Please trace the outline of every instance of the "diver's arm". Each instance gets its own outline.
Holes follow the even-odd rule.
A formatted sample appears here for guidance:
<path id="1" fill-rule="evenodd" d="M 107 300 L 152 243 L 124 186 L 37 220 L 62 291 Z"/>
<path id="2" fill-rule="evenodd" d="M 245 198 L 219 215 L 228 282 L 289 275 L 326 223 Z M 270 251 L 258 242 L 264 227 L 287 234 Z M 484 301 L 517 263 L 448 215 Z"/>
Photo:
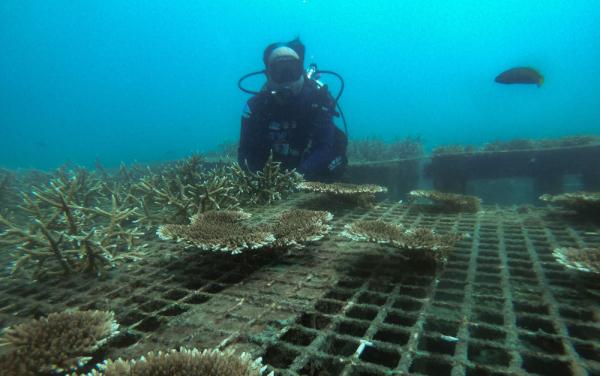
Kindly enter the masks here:
<path id="1" fill-rule="evenodd" d="M 305 155 L 299 166 L 299 172 L 303 174 L 306 179 L 310 180 L 327 173 L 328 165 L 334 157 L 335 125 L 331 122 L 317 124 L 313 133 L 312 141 L 312 146 L 307 155 Z"/>

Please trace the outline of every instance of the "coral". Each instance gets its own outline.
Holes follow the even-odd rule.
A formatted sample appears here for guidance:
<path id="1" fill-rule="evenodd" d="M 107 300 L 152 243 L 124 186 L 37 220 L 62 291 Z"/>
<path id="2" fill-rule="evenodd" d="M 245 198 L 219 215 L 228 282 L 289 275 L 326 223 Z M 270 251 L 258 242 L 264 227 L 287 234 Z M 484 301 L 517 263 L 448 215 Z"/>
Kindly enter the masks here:
<path id="1" fill-rule="evenodd" d="M 9 352 L 0 357 L 0 367 L 3 375 L 12 376 L 37 375 L 41 373 L 55 372 L 62 372 L 76 369 L 84 365 L 91 359 L 91 355 L 111 337 L 117 334 L 118 325 L 114 319 L 114 313 L 102 311 L 73 311 L 67 312 L 53 313 L 43 318 L 33 320 L 8 328 L 3 335 L 0 346 L 7 346 Z"/>
<path id="2" fill-rule="evenodd" d="M 409 193 L 411 200 L 424 199 L 432 201 L 441 211 L 450 212 L 468 212 L 473 213 L 478 211 L 481 203 L 481 199 L 475 196 L 466 195 L 423 190 L 414 190 Z"/>
<path id="3" fill-rule="evenodd" d="M 303 182 L 298 184 L 297 188 L 302 191 L 321 193 L 328 195 L 330 199 L 335 200 L 339 203 L 341 199 L 342 202 L 362 206 L 370 206 L 375 200 L 375 193 L 387 193 L 387 188 L 377 185 L 367 184 L 357 185 L 359 184 L 337 183 L 307 182 Z"/>
<path id="4" fill-rule="evenodd" d="M 130 223 L 135 216 L 137 209 L 126 206 L 124 197 L 118 192 L 108 193 L 101 181 L 94 175 L 83 169 L 73 171 L 59 170 L 56 177 L 45 185 L 33 188 L 31 192 L 22 196 L 22 202 L 19 207 L 21 215 L 27 217 L 28 223 L 24 224 L 0 215 L 0 223 L 5 228 L 0 234 L 0 245 L 11 246 L 15 259 L 12 269 L 13 274 L 20 272 L 28 273 L 32 278 L 36 279 L 44 275 L 61 273 L 67 275 L 76 272 L 86 272 L 99 274 L 107 267 L 112 267 L 120 256 L 120 251 L 132 251 L 136 246 L 136 241 L 141 235 Z"/>
<path id="5" fill-rule="evenodd" d="M 218 251 L 236 254 L 251 249 L 261 248 L 271 244 L 275 241 L 274 235 L 262 228 L 254 228 L 247 226 L 242 221 L 250 216 L 242 211 L 214 211 L 196 215 L 191 218 L 189 225 L 166 224 L 158 228 L 157 235 L 164 240 L 170 240 L 183 241 L 192 247 L 207 251 Z"/>
<path id="6" fill-rule="evenodd" d="M 217 144 L 217 148 L 206 153 L 206 157 L 211 160 L 215 160 L 236 159 L 237 157 L 239 143 L 236 141 L 225 141 L 218 145 Z"/>
<path id="7" fill-rule="evenodd" d="M 364 220 L 349 224 L 346 225 L 342 235 L 350 239 L 357 241 L 368 241 L 383 244 L 388 244 L 402 240 L 406 229 L 401 225 L 392 224 L 379 220 Z"/>
<path id="8" fill-rule="evenodd" d="M 320 240 L 328 233 L 331 227 L 326 223 L 332 220 L 333 215 L 326 211 L 316 211 L 301 209 L 291 209 L 280 214 L 271 227 L 272 231 L 275 236 L 275 246 L 284 248 L 291 247 L 301 247 L 303 243 Z"/>
<path id="9" fill-rule="evenodd" d="M 387 191 L 386 187 L 376 186 L 378 185 L 365 184 L 361 185 L 344 183 L 332 183 L 310 182 L 303 182 L 298 184 L 298 188 L 305 191 L 331 194 L 336 195 L 344 195 L 367 194 L 373 194 Z"/>
<path id="10" fill-rule="evenodd" d="M 235 163 L 219 165 L 211 169 L 204 169 L 197 156 L 185 161 L 169 166 L 160 173 L 150 172 L 132 187 L 132 198 L 140 209 L 140 222 L 148 226 L 164 223 L 185 224 L 195 214 L 213 210 L 232 210 L 242 205 L 264 205 L 279 200 L 287 193 L 291 192 L 302 179 L 300 175 L 294 171 L 283 170 L 280 163 L 269 158 L 262 171 L 251 172 Z"/>
<path id="11" fill-rule="evenodd" d="M 600 137 L 591 135 L 578 135 L 574 136 L 570 136 L 554 139 L 541 139 L 537 140 L 523 139 L 515 139 L 504 141 L 495 141 L 485 144 L 479 148 L 468 145 L 456 145 L 438 146 L 432 151 L 433 156 L 439 156 L 443 155 L 488 152 L 489 153 L 528 150 L 545 150 L 550 149 L 580 147 L 596 145 L 600 144 Z"/>
<path id="12" fill-rule="evenodd" d="M 275 248 L 300 248 L 305 243 L 319 240 L 331 229 L 327 223 L 334 217 L 329 213 L 324 211 L 315 211 L 300 209 L 291 209 L 280 214 L 270 225 L 263 227 L 249 227 L 242 222 L 251 216 L 243 211 L 211 211 L 192 217 L 190 225 L 161 225 L 156 233 L 161 239 L 182 241 L 193 247 L 203 250 L 228 252 L 234 254 L 240 253 L 246 250 L 270 247 Z"/>
<path id="13" fill-rule="evenodd" d="M 507 141 L 495 141 L 484 145 L 481 151 L 488 152 L 509 151 L 526 150 L 530 150 L 535 149 L 536 145 L 535 145 L 534 141 L 526 139 L 514 139 Z"/>
<path id="14" fill-rule="evenodd" d="M 463 238 L 463 235 L 452 233 L 444 235 L 438 235 L 433 230 L 426 228 L 411 228 L 407 229 L 403 226 L 389 223 L 379 220 L 362 220 L 345 226 L 345 230 L 340 235 L 356 241 L 366 241 L 389 245 L 407 251 L 420 251 L 418 252 L 410 252 L 409 257 L 422 259 L 437 265 L 442 265 L 446 263 L 449 251 L 459 240 Z"/>
<path id="15" fill-rule="evenodd" d="M 390 143 L 386 143 L 381 140 L 375 139 L 353 140 L 349 141 L 347 154 L 350 161 L 357 162 L 368 162 L 394 160 L 421 158 L 424 155 L 422 141 L 419 137 L 413 138 L 408 137 L 404 139 L 396 139 Z"/>
<path id="16" fill-rule="evenodd" d="M 536 142 L 536 146 L 541 149 L 556 148 L 562 148 L 577 147 L 595 145 L 600 144 L 600 137 L 593 135 L 576 135 L 572 136 L 567 136 L 556 139 L 543 139 Z"/>
<path id="17" fill-rule="evenodd" d="M 264 204 L 270 204 L 275 201 L 281 200 L 282 196 L 295 190 L 297 185 L 303 181 L 302 176 L 294 170 L 290 171 L 281 169 L 281 163 L 273 160 L 272 151 L 262 170 L 255 172 L 243 168 L 235 162 L 231 167 L 230 171 L 234 178 L 234 183 L 241 201 L 248 205 Z"/>
<path id="18" fill-rule="evenodd" d="M 569 268 L 585 272 L 600 274 L 600 247 L 586 248 L 577 248 L 567 247 L 565 248 L 557 248 L 553 250 L 553 254 L 557 262 Z"/>
<path id="19" fill-rule="evenodd" d="M 408 137 L 404 139 L 395 139 L 392 143 L 388 145 L 388 152 L 390 155 L 390 159 L 410 159 L 419 158 L 423 157 L 424 153 L 423 146 L 423 140 L 419 137 L 412 138 Z"/>
<path id="20" fill-rule="evenodd" d="M 385 160 L 386 146 L 382 140 L 372 139 L 366 139 L 364 140 L 351 140 L 348 144 L 347 152 L 348 160 L 353 161 L 365 162 Z"/>
<path id="21" fill-rule="evenodd" d="M 17 197 L 15 183 L 17 179 L 15 174 L 9 171 L 4 169 L 0 169 L 0 208 L 13 208 Z"/>
<path id="22" fill-rule="evenodd" d="M 95 370 L 87 375 L 92 376 L 100 375 L 113 376 L 143 376 L 147 375 L 160 376 L 187 376 L 191 375 L 214 376 L 259 376 L 264 374 L 266 367 L 262 365 L 262 359 L 258 357 L 255 361 L 247 352 L 237 356 L 232 350 L 222 352 L 216 349 L 208 349 L 202 350 L 181 348 L 179 351 L 173 350 L 166 352 L 151 352 L 136 360 L 127 360 L 119 359 L 115 361 L 107 361 L 99 365 L 100 371 Z M 272 371 L 269 375 L 273 375 Z"/>
<path id="23" fill-rule="evenodd" d="M 157 173 L 150 171 L 137 183 L 132 186 L 132 198 L 141 210 L 139 221 L 148 226 L 163 223 L 186 223 L 191 216 L 209 210 L 232 209 L 238 206 L 238 201 L 233 191 L 235 186 L 232 180 L 232 176 L 222 167 L 206 171 L 203 167 L 203 159 L 198 155 L 194 155 L 185 160 L 176 162 L 165 167 L 161 172 Z"/>
<path id="24" fill-rule="evenodd" d="M 439 146 L 433 149 L 432 154 L 434 156 L 450 155 L 457 154 L 465 154 L 473 152 L 477 150 L 472 146 L 468 145 L 465 146 L 461 145 L 445 145 Z"/>
<path id="25" fill-rule="evenodd" d="M 545 194 L 539 197 L 540 200 L 547 203 L 558 205 L 566 209 L 573 210 L 580 213 L 600 215 L 600 192 L 573 192 L 571 193 L 566 193 L 555 195 Z"/>

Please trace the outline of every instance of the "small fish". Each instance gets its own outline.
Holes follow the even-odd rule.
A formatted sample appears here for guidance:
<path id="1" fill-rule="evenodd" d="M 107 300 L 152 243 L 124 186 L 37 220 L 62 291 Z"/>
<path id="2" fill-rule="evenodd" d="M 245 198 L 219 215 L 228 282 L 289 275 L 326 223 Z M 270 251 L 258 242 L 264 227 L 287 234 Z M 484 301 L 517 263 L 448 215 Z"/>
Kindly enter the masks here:
<path id="1" fill-rule="evenodd" d="M 501 73 L 495 78 L 495 82 L 503 84 L 535 84 L 539 87 L 543 84 L 544 78 L 536 69 L 527 67 L 516 67 L 507 70 Z"/>

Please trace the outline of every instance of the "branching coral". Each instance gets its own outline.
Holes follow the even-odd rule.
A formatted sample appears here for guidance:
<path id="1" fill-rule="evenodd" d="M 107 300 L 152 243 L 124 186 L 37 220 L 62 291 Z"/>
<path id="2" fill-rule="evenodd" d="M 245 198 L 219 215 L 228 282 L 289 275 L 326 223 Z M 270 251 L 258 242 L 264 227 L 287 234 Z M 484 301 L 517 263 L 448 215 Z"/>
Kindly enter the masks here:
<path id="1" fill-rule="evenodd" d="M 569 268 L 585 272 L 600 274 L 600 247 L 584 248 L 578 248 L 566 247 L 564 248 L 558 248 L 554 249 L 553 254 L 557 262 Z"/>
<path id="2" fill-rule="evenodd" d="M 300 209 L 292 209 L 282 213 L 271 227 L 276 239 L 275 246 L 284 248 L 291 247 L 301 247 L 305 242 L 317 241 L 323 238 L 329 231 L 331 227 L 328 223 L 334 217 L 331 213 L 324 211 L 316 211 Z"/>
<path id="3" fill-rule="evenodd" d="M 481 203 L 481 199 L 475 196 L 457 194 L 423 190 L 410 191 L 409 195 L 412 200 L 425 199 L 433 202 L 441 211 L 450 212 L 468 212 L 473 213 L 478 211 Z"/>
<path id="4" fill-rule="evenodd" d="M 185 223 L 193 215 L 204 210 L 213 209 L 208 205 L 218 200 L 217 195 L 221 192 L 227 193 L 222 187 L 229 185 L 224 177 L 217 177 L 213 174 L 207 174 L 203 169 L 203 160 L 198 154 L 184 160 L 176 162 L 166 167 L 161 172 L 156 173 L 148 169 L 147 175 L 143 177 L 140 181 L 132 186 L 132 198 L 141 210 L 139 221 L 148 226 L 166 222 L 171 223 Z"/>
<path id="5" fill-rule="evenodd" d="M 310 192 L 323 193 L 329 196 L 329 198 L 341 200 L 346 203 L 350 203 L 365 206 L 371 205 L 375 199 L 375 194 L 387 192 L 387 188 L 377 185 L 367 184 L 357 185 L 359 184 L 337 183 L 306 182 L 298 183 L 298 189 L 303 191 Z"/>
<path id="6" fill-rule="evenodd" d="M 202 164 L 196 159 L 170 167 L 162 173 L 155 173 L 151 172 L 132 188 L 133 198 L 141 209 L 140 222 L 150 226 L 166 222 L 171 223 L 184 224 L 195 214 L 213 210 L 228 210 L 236 208 L 240 205 L 268 204 L 281 199 L 283 195 L 293 190 L 302 177 L 298 173 L 281 169 L 281 164 L 270 158 L 261 171 L 251 172 L 242 168 L 236 163 L 218 166 L 212 169 L 201 169 Z"/>
<path id="7" fill-rule="evenodd" d="M 74 272 L 87 272 L 99 274 L 107 267 L 112 266 L 121 251 L 131 251 L 136 245 L 136 241 L 141 234 L 129 224 L 137 212 L 134 208 L 126 207 L 123 198 L 117 193 L 107 195 L 99 179 L 82 168 L 76 171 L 63 171 L 46 185 L 34 188 L 31 192 L 22 196 L 21 212 L 31 221 L 26 226 L 0 215 L 0 222 L 5 229 L 0 235 L 0 244 L 10 246 L 14 252 L 15 261 L 12 269 L 13 273 L 22 272 L 29 273 L 32 278 L 37 278 L 45 274 L 54 274 L 61 273 L 67 275 Z"/>
<path id="8" fill-rule="evenodd" d="M 444 235 L 438 235 L 433 230 L 425 228 L 411 228 L 407 229 L 403 226 L 389 223 L 379 220 L 362 220 L 345 226 L 345 230 L 340 235 L 356 241 L 367 241 L 382 244 L 387 244 L 396 248 L 409 251 L 419 251 L 410 253 L 409 256 L 413 258 L 421 258 L 437 265 L 443 265 L 447 260 L 449 251 L 459 240 L 463 238 L 463 235 L 452 233 Z"/>
<path id="9" fill-rule="evenodd" d="M 255 361 L 248 353 L 236 354 L 231 350 L 223 352 L 216 349 L 208 349 L 202 350 L 181 348 L 179 351 L 173 350 L 166 352 L 151 352 L 136 360 L 127 360 L 119 359 L 115 361 L 107 361 L 99 366 L 100 370 L 93 370 L 88 376 L 104 375 L 109 376 L 144 376 L 148 375 L 159 376 L 187 376 L 191 375 L 214 376 L 259 376 L 265 374 L 266 366 L 262 366 L 262 359 L 258 357 Z M 273 375 L 272 371 L 269 375 Z"/>
<path id="10" fill-rule="evenodd" d="M 543 194 L 539 199 L 547 203 L 555 204 L 567 209 L 586 214 L 591 214 L 600 215 L 600 192 L 575 192 L 571 193 L 566 193 L 555 195 Z"/>
<path id="11" fill-rule="evenodd" d="M 275 201 L 281 200 L 282 196 L 295 190 L 297 185 L 304 180 L 299 173 L 282 169 L 280 162 L 274 161 L 272 152 L 262 170 L 255 172 L 250 171 L 236 164 L 231 165 L 230 171 L 234 178 L 234 182 L 240 198 L 244 203 L 252 205 L 259 204 L 270 204 Z"/>
<path id="12" fill-rule="evenodd" d="M 16 198 L 16 193 L 15 184 L 16 178 L 15 174 L 7 170 L 0 169 L 0 208 L 4 209 L 5 208 L 14 207 L 14 202 Z"/>
<path id="13" fill-rule="evenodd" d="M 74 311 L 70 312 L 53 313 L 46 317 L 30 321 L 7 329 L 3 335 L 0 346 L 7 346 L 10 352 L 0 357 L 0 367 L 3 375 L 14 376 L 36 375 L 50 372 L 54 373 L 75 370 L 84 365 L 91 359 L 91 355 L 105 343 L 111 337 L 117 334 L 118 325 L 114 319 L 114 313 L 102 311 Z"/>
<path id="14" fill-rule="evenodd" d="M 248 218 L 249 214 L 239 211 L 213 211 L 197 215 L 192 217 L 189 225 L 183 225 L 171 224 L 163 225 L 158 228 L 157 234 L 161 239 L 182 241 L 192 247 L 207 251 L 217 251 L 235 254 L 251 249 L 261 248 L 272 244 L 275 240 L 274 235 L 265 229 L 250 227 L 243 223 L 244 219 Z"/>
<path id="15" fill-rule="evenodd" d="M 210 160 L 218 160 L 235 159 L 237 156 L 239 144 L 237 141 L 225 141 L 220 144 L 214 149 L 207 152 L 206 157 Z"/>

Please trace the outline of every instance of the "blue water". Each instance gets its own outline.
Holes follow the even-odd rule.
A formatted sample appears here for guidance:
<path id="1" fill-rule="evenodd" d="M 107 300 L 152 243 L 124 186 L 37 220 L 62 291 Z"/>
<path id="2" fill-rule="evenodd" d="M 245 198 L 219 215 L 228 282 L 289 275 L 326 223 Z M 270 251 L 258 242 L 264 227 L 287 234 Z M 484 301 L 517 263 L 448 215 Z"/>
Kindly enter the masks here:
<path id="1" fill-rule="evenodd" d="M 287 41 L 299 35 L 307 46 L 307 62 L 317 62 L 321 68 L 338 71 L 346 79 L 346 90 L 341 102 L 347 117 L 351 138 L 421 136 L 428 147 L 450 143 L 476 143 L 518 137 L 552 137 L 569 134 L 600 133 L 600 11 L 597 0 L 481 1 L 337 1 L 288 0 L 250 1 L 47 1 L 3 0 L 0 6 L 0 166 L 50 168 L 69 162 L 91 166 L 98 157 L 105 166 L 116 166 L 119 162 L 150 161 L 179 158 L 192 152 L 210 150 L 225 140 L 235 141 L 239 133 L 239 118 L 246 96 L 235 87 L 238 78 L 249 71 L 261 69 L 262 48 L 274 41 Z M 543 87 L 498 85 L 492 81 L 501 70 L 520 65 L 534 66 L 546 77 Z"/>

